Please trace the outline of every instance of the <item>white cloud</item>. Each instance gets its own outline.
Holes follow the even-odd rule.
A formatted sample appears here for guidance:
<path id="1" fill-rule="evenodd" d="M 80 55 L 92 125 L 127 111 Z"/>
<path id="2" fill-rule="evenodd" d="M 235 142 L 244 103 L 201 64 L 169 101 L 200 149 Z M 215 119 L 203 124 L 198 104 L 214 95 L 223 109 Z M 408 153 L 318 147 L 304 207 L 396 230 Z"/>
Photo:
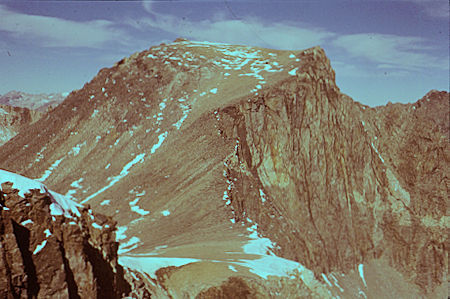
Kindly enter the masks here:
<path id="1" fill-rule="evenodd" d="M 378 68 L 385 68 L 400 69 L 412 71 L 428 68 L 432 68 L 447 69 L 448 64 L 437 57 L 435 57 L 425 52 L 433 48 L 426 45 L 424 39 L 416 37 L 411 37 L 392 35 L 370 33 L 372 34 L 356 34 L 339 36 L 332 42 L 334 46 L 340 47 L 353 57 L 358 57 L 367 59 L 376 64 Z"/>
<path id="2" fill-rule="evenodd" d="M 52 47 L 87 47 L 98 48 L 109 42 L 120 40 L 124 35 L 122 32 L 114 28 L 112 22 L 104 20 L 97 20 L 85 22 L 77 22 L 54 17 L 24 14 L 12 11 L 5 6 L 0 4 L 0 30 L 8 32 L 16 38 L 31 40 L 43 46 Z"/>
<path id="3" fill-rule="evenodd" d="M 261 19 L 249 17 L 241 20 L 231 19 L 225 19 L 222 15 L 218 14 L 207 20 L 197 21 L 193 21 L 176 17 L 171 15 L 156 13 L 152 11 L 151 2 L 143 1 L 144 7 L 151 15 L 147 18 L 139 20 L 139 25 L 134 21 L 130 22 L 130 25 L 137 26 L 141 29 L 158 29 L 172 34 L 178 37 L 183 37 L 194 40 L 229 43 L 234 44 L 241 44 L 266 47 L 280 49 L 302 49 L 323 44 L 325 40 L 335 35 L 325 30 L 318 28 L 301 28 L 295 24 L 285 23 L 265 24 Z"/>

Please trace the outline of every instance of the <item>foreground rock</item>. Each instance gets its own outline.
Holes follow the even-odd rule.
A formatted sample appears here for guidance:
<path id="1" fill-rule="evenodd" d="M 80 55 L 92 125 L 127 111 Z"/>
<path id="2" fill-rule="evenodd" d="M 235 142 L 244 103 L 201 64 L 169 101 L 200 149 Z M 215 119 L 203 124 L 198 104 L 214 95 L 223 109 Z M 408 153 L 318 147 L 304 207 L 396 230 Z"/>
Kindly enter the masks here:
<path id="1" fill-rule="evenodd" d="M 123 277 L 123 268 L 117 264 L 117 244 L 114 237 L 115 223 L 108 217 L 100 215 L 93 215 L 89 208 L 82 209 L 79 216 L 73 214 L 69 217 L 55 213 L 51 207 L 55 201 L 50 194 L 34 190 L 21 196 L 11 183 L 2 183 L 0 194 L 0 298 L 119 298 L 130 292 L 130 287 Z"/>

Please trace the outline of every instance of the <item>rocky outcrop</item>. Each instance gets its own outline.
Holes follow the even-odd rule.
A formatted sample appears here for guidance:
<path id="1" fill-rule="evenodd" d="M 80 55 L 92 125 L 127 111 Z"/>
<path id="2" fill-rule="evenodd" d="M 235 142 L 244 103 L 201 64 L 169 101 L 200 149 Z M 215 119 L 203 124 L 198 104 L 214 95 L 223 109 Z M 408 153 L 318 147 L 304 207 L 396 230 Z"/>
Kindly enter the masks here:
<path id="1" fill-rule="evenodd" d="M 340 93 L 334 82 L 334 73 L 323 51 L 319 47 L 304 51 L 300 56 L 302 72 L 273 88 L 264 90 L 258 95 L 217 111 L 219 131 L 225 139 L 236 142 L 235 153 L 227 158 L 225 170 L 228 181 L 233 182 L 230 195 L 236 222 L 249 217 L 257 222 L 263 232 L 278 244 L 278 255 L 301 262 L 317 274 L 355 269 L 359 263 L 387 256 L 392 265 L 427 292 L 446 281 L 448 261 L 445 246 L 447 238 L 445 221 L 446 201 L 448 197 L 446 181 L 450 156 L 447 137 L 448 122 L 440 111 L 448 111 L 448 93 L 433 92 L 414 105 L 390 105 L 378 108 L 370 108 L 354 103 L 351 99 Z M 441 115 L 435 119 L 430 110 Z"/>
<path id="2" fill-rule="evenodd" d="M 114 238 L 115 223 L 108 217 L 93 214 L 89 207 L 84 208 L 80 217 L 73 215 L 70 219 L 62 215 L 52 216 L 50 212 L 51 198 L 46 194 L 42 194 L 37 189 L 25 194 L 24 198 L 18 195 L 18 190 L 12 188 L 11 184 L 4 183 L 0 192 L 0 298 L 119 298 L 130 292 L 130 285 L 124 280 L 123 269 L 117 263 L 117 250 L 118 244 Z"/>

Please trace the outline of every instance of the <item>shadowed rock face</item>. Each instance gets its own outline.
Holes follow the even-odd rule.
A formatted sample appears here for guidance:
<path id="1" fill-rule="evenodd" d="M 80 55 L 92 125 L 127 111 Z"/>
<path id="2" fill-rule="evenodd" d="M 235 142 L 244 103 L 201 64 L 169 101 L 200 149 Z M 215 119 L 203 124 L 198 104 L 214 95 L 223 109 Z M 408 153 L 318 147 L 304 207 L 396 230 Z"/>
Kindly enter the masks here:
<path id="1" fill-rule="evenodd" d="M 335 83 L 335 75 L 323 50 L 317 47 L 303 51 L 287 52 L 245 47 L 204 45 L 180 41 L 170 45 L 162 45 L 124 59 L 111 68 L 101 70 L 93 80 L 69 96 L 66 101 L 0 150 L 0 166 L 35 178 L 51 171 L 44 181 L 55 190 L 64 193 L 70 190 L 81 201 L 88 201 L 93 209 L 111 216 L 127 229 L 127 238 L 138 236 L 139 243 L 134 252 L 167 258 L 194 258 L 201 261 L 179 267 L 164 267 L 156 271 L 129 271 L 126 276 L 133 286 L 134 296 L 219 298 L 234 293 L 244 297 L 288 297 L 297 294 L 320 298 L 330 294 L 349 299 L 364 295 L 381 298 L 395 293 L 398 298 L 432 297 L 436 289 L 446 283 L 448 260 L 446 250 L 448 223 L 446 216 L 447 184 L 450 154 L 448 145 L 449 111 L 448 92 L 432 91 L 415 104 L 393 104 L 372 108 L 359 104 L 340 92 Z M 227 263 L 243 251 L 250 223 L 257 223 L 257 233 L 275 242 L 273 251 L 279 256 L 299 262 L 315 273 L 308 283 L 303 276 L 262 278 L 240 267 L 232 271 Z M 100 248 L 93 245 L 80 248 L 85 258 L 99 263 Z M 90 275 L 65 279 L 66 283 L 110 274 L 88 270 Z M 241 59 L 233 56 L 236 51 L 248 55 Z"/>
<path id="2" fill-rule="evenodd" d="M 106 217 L 95 216 L 87 208 L 83 210 L 81 217 L 66 218 L 62 216 L 51 216 L 49 206 L 51 202 L 49 196 L 34 190 L 23 198 L 9 184 L 4 183 L 0 192 L 1 207 L 0 214 L 0 298 L 120 298 L 125 294 L 129 293 L 130 287 L 123 277 L 123 268 L 117 264 L 117 244 L 114 240 L 115 223 Z M 91 227 L 95 220 L 103 229 Z"/>

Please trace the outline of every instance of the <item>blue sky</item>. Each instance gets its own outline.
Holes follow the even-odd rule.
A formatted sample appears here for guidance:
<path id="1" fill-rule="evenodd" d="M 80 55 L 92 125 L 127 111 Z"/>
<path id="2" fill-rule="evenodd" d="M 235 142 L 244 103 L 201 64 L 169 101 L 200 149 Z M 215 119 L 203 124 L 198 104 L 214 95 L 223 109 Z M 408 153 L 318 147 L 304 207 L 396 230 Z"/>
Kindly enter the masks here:
<path id="1" fill-rule="evenodd" d="M 447 0 L 357 1 L 235 1 L 231 0 L 213 1 L 31 1 L 0 1 L 0 95 L 14 89 L 33 93 L 46 92 L 63 92 L 80 88 L 102 68 L 111 66 L 119 59 L 158 44 L 171 41 L 180 36 L 188 39 L 251 45 L 280 49 L 303 49 L 317 45 L 323 46 L 336 72 L 337 82 L 342 91 L 358 101 L 373 106 L 393 102 L 411 102 L 420 98 L 431 89 L 449 90 L 449 9 Z"/>

